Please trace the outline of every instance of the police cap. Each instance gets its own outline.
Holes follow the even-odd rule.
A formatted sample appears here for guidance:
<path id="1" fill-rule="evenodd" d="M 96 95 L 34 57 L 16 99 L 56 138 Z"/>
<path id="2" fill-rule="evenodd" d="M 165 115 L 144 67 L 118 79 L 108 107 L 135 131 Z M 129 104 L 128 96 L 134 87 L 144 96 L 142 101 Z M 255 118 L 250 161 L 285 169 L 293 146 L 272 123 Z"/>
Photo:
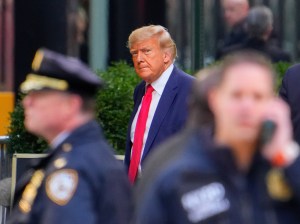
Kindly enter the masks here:
<path id="1" fill-rule="evenodd" d="M 47 89 L 53 90 L 64 91 L 74 93 L 84 96 L 91 96 L 95 95 L 98 89 L 103 86 L 103 81 L 82 62 L 78 59 L 73 57 L 63 55 L 44 48 L 37 50 L 34 59 L 32 63 L 32 71 L 27 76 L 25 81 L 21 84 L 20 88 L 23 93 L 27 93 L 31 91 L 37 91 Z"/>

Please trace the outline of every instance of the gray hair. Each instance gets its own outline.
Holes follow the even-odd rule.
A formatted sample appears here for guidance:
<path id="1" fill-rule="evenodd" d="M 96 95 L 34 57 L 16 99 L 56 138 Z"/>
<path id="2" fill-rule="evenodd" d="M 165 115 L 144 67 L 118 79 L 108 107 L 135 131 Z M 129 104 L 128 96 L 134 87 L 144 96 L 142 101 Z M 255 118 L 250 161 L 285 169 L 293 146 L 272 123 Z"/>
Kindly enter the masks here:
<path id="1" fill-rule="evenodd" d="M 149 39 L 153 37 L 157 37 L 159 39 L 161 48 L 170 52 L 173 60 L 177 57 L 177 50 L 176 45 L 170 34 L 166 28 L 160 25 L 151 25 L 147 26 L 144 26 L 133 31 L 130 35 L 128 39 L 127 46 L 130 49 L 132 45 L 133 44 L 137 42 L 142 41 Z"/>
<path id="2" fill-rule="evenodd" d="M 246 19 L 246 30 L 250 37 L 254 37 L 261 38 L 273 27 L 273 16 L 272 12 L 268 7 L 264 6 L 255 6 L 250 10 L 248 15 Z"/>

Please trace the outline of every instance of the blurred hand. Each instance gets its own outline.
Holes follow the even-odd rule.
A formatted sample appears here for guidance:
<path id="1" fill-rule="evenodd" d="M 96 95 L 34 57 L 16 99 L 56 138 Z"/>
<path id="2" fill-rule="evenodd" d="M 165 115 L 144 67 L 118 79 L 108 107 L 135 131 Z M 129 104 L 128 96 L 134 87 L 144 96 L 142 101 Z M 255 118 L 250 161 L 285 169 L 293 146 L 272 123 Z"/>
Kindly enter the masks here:
<path id="1" fill-rule="evenodd" d="M 263 148 L 262 154 L 274 165 L 279 166 L 287 166 L 291 164 L 299 155 L 299 148 L 297 144 L 293 141 L 292 126 L 290 118 L 290 110 L 287 104 L 283 100 L 279 98 L 275 98 L 273 101 L 272 99 L 268 105 L 267 105 L 263 114 L 262 121 L 266 120 L 270 120 L 274 122 L 277 126 L 273 137 Z"/>

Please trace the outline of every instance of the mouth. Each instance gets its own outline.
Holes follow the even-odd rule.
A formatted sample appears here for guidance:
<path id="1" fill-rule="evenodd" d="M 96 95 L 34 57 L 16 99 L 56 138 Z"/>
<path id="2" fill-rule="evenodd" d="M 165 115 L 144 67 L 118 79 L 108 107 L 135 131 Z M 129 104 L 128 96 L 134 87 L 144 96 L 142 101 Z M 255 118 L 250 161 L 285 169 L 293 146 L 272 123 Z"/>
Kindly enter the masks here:
<path id="1" fill-rule="evenodd" d="M 140 67 L 139 70 L 143 70 L 148 69 L 148 67 Z"/>

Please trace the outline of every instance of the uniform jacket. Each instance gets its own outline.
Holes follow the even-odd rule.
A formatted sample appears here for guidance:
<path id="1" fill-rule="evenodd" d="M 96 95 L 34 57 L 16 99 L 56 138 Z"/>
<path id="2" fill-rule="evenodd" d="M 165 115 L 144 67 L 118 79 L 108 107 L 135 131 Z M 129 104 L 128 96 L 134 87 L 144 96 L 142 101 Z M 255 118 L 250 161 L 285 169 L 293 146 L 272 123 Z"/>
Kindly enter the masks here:
<path id="1" fill-rule="evenodd" d="M 285 75 L 284 75 L 281 87 L 279 91 L 279 95 L 287 102 L 290 108 L 291 112 L 291 116 L 293 127 L 293 131 L 295 140 L 300 144 L 300 103 L 299 105 L 300 99 L 300 64 L 297 64 L 288 69 Z"/>
<path id="2" fill-rule="evenodd" d="M 180 70 L 174 66 L 173 70 L 168 81 L 167 82 L 157 107 L 154 117 L 152 121 L 147 140 L 146 141 L 144 151 L 142 158 L 142 162 L 151 150 L 160 143 L 175 133 L 177 133 L 184 125 L 186 120 L 187 114 L 187 98 L 190 92 L 191 85 L 194 78 Z M 130 120 L 127 133 L 126 146 L 125 163 L 128 167 L 130 162 L 132 144 L 130 137 L 131 126 L 136 113 L 140 104 L 145 93 L 145 84 L 147 84 L 143 81 L 135 88 L 134 95 L 134 108 Z"/>
<path id="3" fill-rule="evenodd" d="M 15 205 L 9 221 L 12 224 L 23 223 L 32 224 L 75 223 L 94 224 L 99 223 L 108 224 L 129 223 L 131 204 L 131 192 L 124 167 L 121 163 L 115 159 L 111 149 L 107 144 L 102 136 L 100 128 L 95 121 L 91 121 L 77 129 L 55 149 L 51 149 L 49 156 L 39 162 L 27 173 L 17 186 L 15 198 Z M 40 186 L 37 189 L 37 194 L 33 203 L 29 210 L 26 212 L 20 208 L 20 202 L 24 197 L 27 187 L 32 180 L 36 170 L 43 170 L 45 174 Z M 27 196 L 32 197 L 29 193 Z"/>
<path id="4" fill-rule="evenodd" d="M 247 173 L 240 172 L 236 167 L 231 152 L 228 148 L 218 148 L 209 142 L 202 136 L 194 135 L 188 139 L 185 139 L 186 145 L 179 155 L 177 160 L 168 165 L 154 181 L 145 193 L 143 200 L 139 199 L 136 208 L 135 223 L 152 224 L 183 224 L 188 223 L 211 224 L 235 224 L 239 223 L 246 224 L 294 224 L 299 223 L 300 217 L 300 157 L 290 167 L 280 170 L 272 168 L 268 162 L 261 157 L 259 153 L 255 156 L 252 166 Z M 283 178 L 279 178 L 277 174 L 281 174 Z M 144 177 L 148 175 L 145 171 Z"/>

